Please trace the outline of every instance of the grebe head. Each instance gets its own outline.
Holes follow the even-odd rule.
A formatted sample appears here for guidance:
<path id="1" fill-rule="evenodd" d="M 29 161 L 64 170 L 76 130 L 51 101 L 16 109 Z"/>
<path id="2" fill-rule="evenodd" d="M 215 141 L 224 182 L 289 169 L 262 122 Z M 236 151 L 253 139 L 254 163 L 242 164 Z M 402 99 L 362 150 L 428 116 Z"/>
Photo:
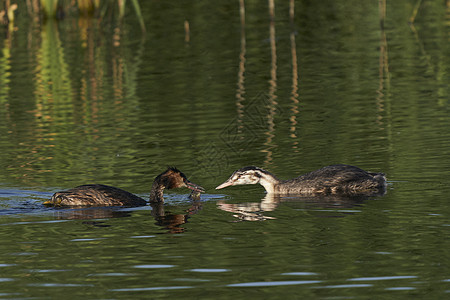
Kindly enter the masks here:
<path id="1" fill-rule="evenodd" d="M 240 169 L 234 172 L 227 181 L 216 187 L 216 189 L 221 189 L 230 186 L 238 185 L 255 184 L 260 183 L 261 179 L 267 175 L 271 175 L 270 173 L 260 168 L 253 166 L 249 166 Z"/>
<path id="2" fill-rule="evenodd" d="M 185 187 L 197 192 L 205 192 L 204 188 L 194 183 L 190 182 L 184 174 L 175 167 L 169 167 L 166 171 L 162 173 L 155 178 L 155 182 L 161 185 L 165 188 L 170 189 L 176 188 Z"/>

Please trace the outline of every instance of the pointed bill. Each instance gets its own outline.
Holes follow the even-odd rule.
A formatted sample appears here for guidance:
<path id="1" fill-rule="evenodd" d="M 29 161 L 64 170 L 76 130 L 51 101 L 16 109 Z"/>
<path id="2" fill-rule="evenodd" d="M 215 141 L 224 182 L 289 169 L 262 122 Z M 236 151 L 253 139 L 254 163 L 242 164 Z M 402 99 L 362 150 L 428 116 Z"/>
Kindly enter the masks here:
<path id="1" fill-rule="evenodd" d="M 226 181 L 220 185 L 215 188 L 217 189 L 221 189 L 232 185 L 232 182 L 228 180 Z"/>
<path id="2" fill-rule="evenodd" d="M 205 189 L 202 187 L 194 183 L 187 180 L 185 180 L 186 187 L 196 192 L 200 192 L 201 193 L 205 192 Z"/>

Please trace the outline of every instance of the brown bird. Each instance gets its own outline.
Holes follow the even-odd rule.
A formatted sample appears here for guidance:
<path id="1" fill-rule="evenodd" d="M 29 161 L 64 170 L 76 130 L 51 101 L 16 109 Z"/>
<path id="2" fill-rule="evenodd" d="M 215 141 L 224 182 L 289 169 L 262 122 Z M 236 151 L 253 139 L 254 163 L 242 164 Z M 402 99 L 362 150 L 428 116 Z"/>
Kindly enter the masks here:
<path id="1" fill-rule="evenodd" d="M 100 184 L 89 184 L 79 186 L 66 191 L 56 192 L 49 201 L 44 202 L 45 205 L 58 206 L 143 206 L 147 204 L 147 201 L 133 194 L 119 188 Z M 163 193 L 164 189 L 170 189 L 182 187 L 186 187 L 198 193 L 205 191 L 202 187 L 189 181 L 183 173 L 174 167 L 169 167 L 167 170 L 156 177 L 153 183 L 150 194 L 150 203 L 160 203 L 164 202 Z"/>
<path id="2" fill-rule="evenodd" d="M 229 186 L 260 183 L 265 189 L 268 194 L 291 195 L 349 194 L 377 194 L 384 193 L 386 188 L 386 176 L 382 173 L 371 173 L 354 166 L 339 164 L 324 167 L 322 168 L 289 180 L 280 180 L 268 171 L 254 166 L 244 167 L 234 172 L 227 181 L 216 187 L 216 189 L 221 189 Z"/>

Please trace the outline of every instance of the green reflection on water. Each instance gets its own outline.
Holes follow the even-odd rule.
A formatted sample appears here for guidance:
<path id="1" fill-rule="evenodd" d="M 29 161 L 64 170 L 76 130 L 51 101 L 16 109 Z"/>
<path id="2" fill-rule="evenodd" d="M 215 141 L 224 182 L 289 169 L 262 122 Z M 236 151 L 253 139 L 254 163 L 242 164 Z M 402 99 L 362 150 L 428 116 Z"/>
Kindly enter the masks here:
<path id="1" fill-rule="evenodd" d="M 187 297 L 185 286 L 192 298 L 206 295 L 221 298 L 301 295 L 311 297 L 384 295 L 393 293 L 441 298 L 448 285 L 448 203 L 449 160 L 448 10 L 441 1 L 423 2 L 412 28 L 407 23 L 415 4 L 408 1 L 383 2 L 337 1 L 318 2 L 296 1 L 276 3 L 272 24 L 268 7 L 258 2 L 245 0 L 245 12 L 236 3 L 199 1 L 178 3 L 142 0 L 141 5 L 148 32 L 144 37 L 137 24 L 125 22 L 122 26 L 71 17 L 57 23 L 35 24 L 21 14 L 16 17 L 17 30 L 0 42 L 0 182 L 2 191 L 0 264 L 5 295 L 23 297 L 60 295 L 125 298 L 151 291 L 157 296 Z M 387 195 L 358 201 L 289 199 L 278 203 L 265 202 L 261 186 L 231 188 L 216 195 L 213 188 L 239 167 L 258 164 L 285 180 L 332 163 L 346 163 L 386 173 L 390 184 Z M 146 197 L 152 181 L 168 165 L 176 165 L 191 179 L 208 189 L 201 209 L 190 215 L 192 206 L 183 191 L 170 191 L 164 213 L 157 216 L 147 207 L 129 211 L 78 210 L 45 210 L 39 204 L 55 190 L 93 182 L 111 184 Z M 349 284 L 352 278 L 375 278 L 368 283 Z M 183 24 L 188 20 L 191 32 L 187 43 Z M 169 268 L 139 268 L 134 266 L 174 266 Z M 228 270 L 224 272 L 195 272 L 191 270 Z M 259 287 L 242 287 L 253 282 Z"/>

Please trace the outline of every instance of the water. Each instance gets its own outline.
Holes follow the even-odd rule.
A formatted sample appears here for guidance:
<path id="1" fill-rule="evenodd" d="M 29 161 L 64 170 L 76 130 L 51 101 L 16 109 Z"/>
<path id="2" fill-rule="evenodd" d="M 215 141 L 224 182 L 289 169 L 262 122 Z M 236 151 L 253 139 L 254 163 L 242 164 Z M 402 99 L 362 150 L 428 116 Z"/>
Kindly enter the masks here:
<path id="1" fill-rule="evenodd" d="M 383 31 L 380 25 L 380 8 L 377 2 L 337 1 L 314 3 L 295 1 L 294 20 L 289 19 L 289 3 L 276 3 L 274 28 L 270 26 L 268 6 L 245 1 L 245 24 L 242 28 L 238 3 L 194 1 L 175 4 L 145 1 L 140 3 L 148 32 L 144 38 L 130 8 L 122 26 L 111 20 L 99 26 L 95 21 L 70 17 L 55 24 L 37 25 L 24 13 L 17 15 L 16 30 L 7 37 L 6 28 L 1 27 L 0 84 L 0 236 L 0 295 L 6 298 L 131 298 L 320 298 L 412 298 L 443 299 L 450 292 L 449 245 L 450 118 L 449 111 L 448 10 L 441 1 L 422 3 L 413 27 L 407 25 L 415 4 L 404 1 L 387 2 Z M 333 163 L 345 163 L 388 174 L 387 195 L 367 198 L 269 198 L 260 186 L 244 186 L 215 190 L 234 170 L 247 165 L 258 165 L 286 179 Z M 41 205 L 56 191 L 92 182 L 114 185 L 147 199 L 152 180 L 169 165 L 179 167 L 192 181 L 207 188 L 200 204 L 189 201 L 187 189 L 167 191 L 165 207 L 55 209 Z M 189 42 L 183 29 L 186 19 L 190 26 Z"/>

